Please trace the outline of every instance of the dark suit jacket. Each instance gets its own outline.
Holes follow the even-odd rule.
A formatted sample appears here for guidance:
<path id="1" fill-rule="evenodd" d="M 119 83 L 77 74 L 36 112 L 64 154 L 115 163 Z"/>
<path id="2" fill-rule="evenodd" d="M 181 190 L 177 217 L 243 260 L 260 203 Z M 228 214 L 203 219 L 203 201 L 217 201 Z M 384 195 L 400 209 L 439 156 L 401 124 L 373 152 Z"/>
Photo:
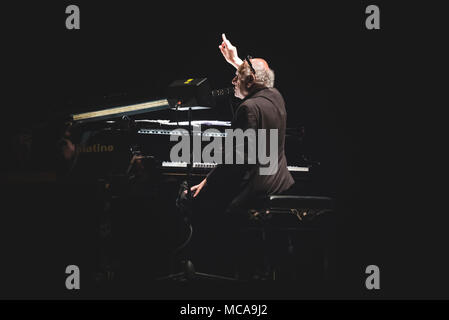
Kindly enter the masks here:
<path id="1" fill-rule="evenodd" d="M 282 193 L 293 185 L 294 181 L 290 173 L 287 168 L 287 163 L 284 149 L 286 126 L 286 117 L 287 117 L 284 100 L 279 91 L 274 88 L 263 88 L 246 97 L 239 106 L 232 121 L 232 129 L 241 128 L 243 131 L 249 128 L 258 129 L 267 129 L 266 149 L 268 154 L 270 149 L 269 142 L 269 129 L 278 129 L 278 135 L 277 145 L 278 149 L 277 160 L 278 167 L 277 172 L 271 175 L 261 175 L 259 169 L 261 165 L 258 160 L 255 165 L 220 165 L 210 172 L 207 178 L 207 186 L 222 189 L 222 193 L 231 197 L 231 207 L 246 207 L 251 206 L 258 197 L 263 196 Z"/>

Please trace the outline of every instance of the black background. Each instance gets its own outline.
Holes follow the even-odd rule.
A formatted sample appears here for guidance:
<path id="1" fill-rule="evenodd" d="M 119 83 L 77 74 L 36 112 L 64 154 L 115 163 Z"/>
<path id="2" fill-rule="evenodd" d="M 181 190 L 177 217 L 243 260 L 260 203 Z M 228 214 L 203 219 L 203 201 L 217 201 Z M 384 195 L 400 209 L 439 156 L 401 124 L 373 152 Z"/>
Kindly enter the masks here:
<path id="1" fill-rule="evenodd" d="M 448 296 L 446 210 L 439 199 L 444 199 L 445 181 L 437 165 L 443 161 L 439 154 L 445 149 L 443 119 L 437 112 L 446 106 L 437 97 L 446 90 L 443 68 L 444 21 L 439 16 L 442 10 L 427 2 L 414 5 L 402 0 L 393 4 L 379 1 L 335 2 L 327 1 L 254 3 L 192 2 L 141 2 L 61 1 L 55 4 L 23 2 L 2 6 L 2 108 L 3 172 L 10 172 L 14 166 L 8 157 L 10 139 L 15 133 L 34 124 L 56 121 L 66 115 L 94 105 L 118 104 L 164 97 L 164 89 L 174 80 L 189 77 L 208 77 L 214 89 L 229 86 L 235 70 L 224 61 L 218 48 L 223 31 L 236 47 L 241 57 L 247 54 L 265 58 L 276 73 L 276 86 L 286 99 L 289 126 L 305 125 L 310 155 L 330 166 L 329 188 L 338 200 L 340 211 L 338 244 L 339 274 L 335 290 L 328 292 L 286 292 L 280 284 L 273 290 L 231 288 L 215 295 L 219 297 L 274 298 L 293 297 L 380 298 L 439 298 Z M 53 255 L 55 249 L 64 250 L 64 243 L 57 238 L 65 221 L 53 219 L 45 200 L 39 199 L 30 211 L 17 203 L 26 199 L 9 198 L 6 190 L 2 210 L 3 226 L 2 261 L 4 284 L 0 290 L 2 297 L 66 297 L 64 290 L 44 284 L 56 282 L 58 267 L 66 262 Z M 379 265 L 381 272 L 381 291 L 370 292 L 364 288 L 365 268 L 371 264 Z M 378 4 L 381 11 L 381 31 L 365 29 L 365 7 L 370 4 Z M 76 3 L 81 9 L 81 30 L 65 29 L 65 7 Z M 196 297 L 188 288 L 175 294 L 167 288 L 161 296 Z M 53 249 L 40 257 L 35 248 L 47 246 Z M 197 296 L 208 297 L 200 290 Z"/>

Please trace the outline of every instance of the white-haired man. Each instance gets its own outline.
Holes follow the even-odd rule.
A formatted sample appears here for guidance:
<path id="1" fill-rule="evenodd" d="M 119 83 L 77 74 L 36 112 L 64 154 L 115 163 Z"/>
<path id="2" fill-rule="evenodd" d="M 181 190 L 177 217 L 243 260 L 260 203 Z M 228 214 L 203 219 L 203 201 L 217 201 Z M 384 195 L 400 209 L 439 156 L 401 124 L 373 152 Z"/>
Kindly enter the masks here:
<path id="1" fill-rule="evenodd" d="M 254 129 L 257 133 L 259 129 L 264 129 L 268 132 L 272 129 L 276 129 L 278 133 L 277 146 L 277 170 L 272 174 L 266 175 L 260 174 L 260 161 L 253 165 L 221 165 L 212 170 L 207 177 L 199 184 L 192 187 L 193 197 L 197 196 L 206 185 L 217 185 L 222 187 L 226 185 L 227 192 L 232 198 L 229 209 L 244 208 L 252 205 L 260 196 L 283 193 L 295 183 L 287 168 L 287 163 L 284 149 L 287 113 L 286 112 L 284 99 L 278 90 L 274 88 L 274 73 L 269 67 L 265 59 L 248 57 L 243 60 L 238 57 L 237 48 L 223 35 L 219 48 L 227 62 L 234 66 L 237 70 L 232 82 L 234 88 L 235 96 L 242 100 L 235 113 L 232 123 L 233 129 Z M 269 143 L 270 139 L 266 139 L 267 144 L 265 150 L 271 150 Z"/>

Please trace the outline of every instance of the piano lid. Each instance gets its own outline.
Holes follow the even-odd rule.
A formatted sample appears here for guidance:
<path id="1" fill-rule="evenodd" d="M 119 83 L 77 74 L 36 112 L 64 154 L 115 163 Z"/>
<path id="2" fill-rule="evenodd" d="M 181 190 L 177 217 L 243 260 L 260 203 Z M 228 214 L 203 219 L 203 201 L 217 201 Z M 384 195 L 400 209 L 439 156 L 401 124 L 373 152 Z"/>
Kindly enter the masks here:
<path id="1" fill-rule="evenodd" d="M 158 110 L 164 110 L 170 108 L 167 98 L 159 100 L 125 106 L 111 108 L 88 112 L 76 114 L 71 115 L 73 121 L 78 122 L 83 122 L 103 120 L 113 118 L 150 112 Z"/>

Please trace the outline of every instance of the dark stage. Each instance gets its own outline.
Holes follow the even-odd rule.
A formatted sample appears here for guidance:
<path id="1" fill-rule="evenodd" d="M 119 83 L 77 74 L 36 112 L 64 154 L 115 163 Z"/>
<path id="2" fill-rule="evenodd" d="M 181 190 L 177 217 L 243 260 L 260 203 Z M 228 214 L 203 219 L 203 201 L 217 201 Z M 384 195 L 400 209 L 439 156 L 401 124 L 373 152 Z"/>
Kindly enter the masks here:
<path id="1" fill-rule="evenodd" d="M 288 299 L 409 299 L 448 298 L 447 211 L 442 205 L 444 182 L 440 153 L 445 147 L 443 118 L 436 113 L 445 105 L 437 97 L 447 90 L 434 74 L 442 72 L 443 38 L 438 9 L 428 4 L 412 5 L 407 2 L 361 1 L 354 3 L 339 1 L 278 2 L 263 4 L 239 4 L 235 9 L 222 2 L 159 3 L 90 1 L 60 2 L 56 4 L 27 2 L 3 5 L 2 30 L 2 142 L 1 173 L 2 199 L 0 225 L 0 299 L 8 299 Z M 275 72 L 275 86 L 284 97 L 287 113 L 286 157 L 289 165 L 311 168 L 312 175 L 296 180 L 296 195 L 332 198 L 332 210 L 314 219 L 300 220 L 300 229 L 287 232 L 277 228 L 263 245 L 261 228 L 240 233 L 238 261 L 246 267 L 246 279 L 237 281 L 185 279 L 181 281 L 156 279 L 184 270 L 181 261 L 192 260 L 196 271 L 234 277 L 227 250 L 212 240 L 233 233 L 227 224 L 218 221 L 193 223 L 192 241 L 175 257 L 171 254 L 189 238 L 189 226 L 176 204 L 180 182 L 186 179 L 187 167 L 170 176 L 150 168 L 142 174 L 127 170 L 134 150 L 146 156 L 157 155 L 167 161 L 170 144 L 168 138 L 134 134 L 143 120 L 172 119 L 187 121 L 187 113 L 169 109 L 133 114 L 124 119 L 113 117 L 74 128 L 72 135 L 80 143 L 83 132 L 94 131 L 115 119 L 114 129 L 93 138 L 90 149 L 82 149 L 83 158 L 68 179 L 69 164 L 63 160 L 60 143 L 71 115 L 167 98 L 167 89 L 174 80 L 207 78 L 210 89 L 229 88 L 236 70 L 226 62 L 219 50 L 223 32 L 237 49 L 241 59 L 247 55 L 264 58 Z M 232 95 L 216 97 L 214 108 L 192 112 L 193 120 L 231 121 L 237 101 Z M 381 8 L 380 30 L 367 30 L 365 8 L 372 4 Z M 80 290 L 66 289 L 66 267 L 75 264 L 80 270 Z M 66 29 L 66 6 L 76 4 L 80 10 L 80 29 Z M 277 271 L 259 270 L 267 249 L 280 261 Z M 366 283 L 371 265 L 379 267 L 380 289 L 368 289 Z M 200 182 L 205 174 L 192 176 L 193 184 Z M 146 169 L 153 166 L 151 158 L 146 160 Z M 435 187 L 439 179 L 443 187 Z"/>

